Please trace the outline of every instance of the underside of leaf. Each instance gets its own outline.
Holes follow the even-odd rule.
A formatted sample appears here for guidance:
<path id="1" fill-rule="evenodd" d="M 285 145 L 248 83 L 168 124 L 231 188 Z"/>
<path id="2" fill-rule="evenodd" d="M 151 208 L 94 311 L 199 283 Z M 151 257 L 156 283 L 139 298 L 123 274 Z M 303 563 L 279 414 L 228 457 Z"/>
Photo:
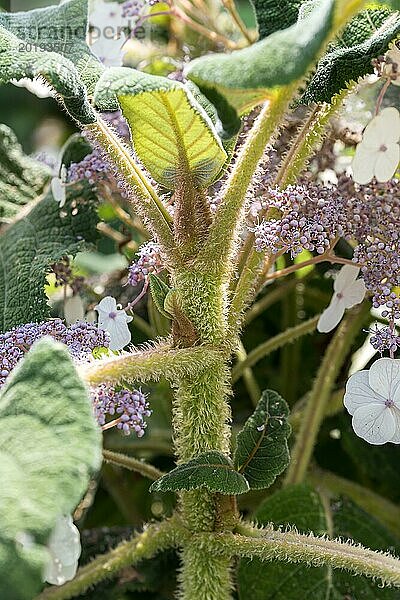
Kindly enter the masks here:
<path id="1" fill-rule="evenodd" d="M 160 77 L 148 75 L 132 69 L 118 68 L 109 70 L 99 82 L 96 91 L 95 102 L 102 109 L 110 109 L 115 94 L 131 129 L 135 152 L 154 178 L 166 188 L 174 190 L 181 179 L 192 178 L 195 184 L 201 187 L 209 185 L 220 171 L 226 160 L 226 154 L 210 118 L 194 97 L 190 90 L 180 83 Z"/>

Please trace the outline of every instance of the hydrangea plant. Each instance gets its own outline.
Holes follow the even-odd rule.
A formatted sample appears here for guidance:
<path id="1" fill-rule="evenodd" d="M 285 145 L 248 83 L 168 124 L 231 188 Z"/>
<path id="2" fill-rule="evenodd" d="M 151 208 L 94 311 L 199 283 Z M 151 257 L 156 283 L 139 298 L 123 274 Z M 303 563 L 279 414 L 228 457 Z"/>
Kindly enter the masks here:
<path id="1" fill-rule="evenodd" d="M 133 598 L 136 591 L 157 592 L 157 555 L 178 556 L 176 589 L 163 593 L 186 600 L 346 598 L 398 598 L 400 582 L 399 508 L 369 487 L 315 469 L 314 449 L 326 418 L 345 407 L 351 415 L 355 434 L 375 446 L 400 444 L 400 382 L 398 322 L 400 318 L 400 227 L 399 158 L 400 15 L 395 2 L 366 3 L 362 0 L 254 0 L 249 26 L 233 0 L 165 2 L 64 0 L 57 6 L 0 15 L 0 84 L 24 85 L 32 92 L 53 97 L 77 130 L 53 158 L 25 156 L 13 133 L 5 126 L 0 127 L 0 216 L 1 220 L 0 321 L 0 597 L 9 600 L 89 598 L 94 585 L 110 597 Z M 78 569 L 81 546 L 77 525 L 93 503 L 102 462 L 149 479 L 152 498 L 169 499 L 170 508 L 108 551 L 105 533 L 102 552 Z M 269 384 L 263 392 L 252 368 L 268 355 L 314 331 L 321 359 L 309 391 L 288 402 Z M 281 298 L 295 319 L 247 352 L 242 339 L 249 324 Z M 377 97 L 363 133 L 332 132 L 342 110 L 367 86 Z M 171 428 L 163 470 L 143 460 L 147 432 L 170 399 Z M 126 261 L 113 268 L 108 254 L 94 282 L 83 277 L 78 263 L 99 239 L 110 238 Z M 372 352 L 381 354 L 368 371 L 357 369 L 339 389 L 353 345 L 367 329 Z M 291 290 L 307 290 L 310 272 L 319 281 L 318 308 L 309 319 Z M 254 410 L 246 420 L 237 414 L 233 387 L 241 379 Z M 345 172 L 334 171 L 338 139 L 353 157 Z M 113 479 L 115 501 L 132 513 L 132 497 Z M 286 372 L 286 384 L 307 369 L 306 357 L 298 357 L 296 372 Z M 332 300 L 327 293 L 323 265 L 334 278 Z M 325 186 L 322 175 L 331 167 L 335 181 Z M 141 330 L 143 345 L 130 343 L 136 330 Z M 371 308 L 382 322 L 373 329 Z M 154 565 L 149 581 L 140 571 Z M 164 40 L 157 45 L 139 32 Z M 109 580 L 118 580 L 119 590 L 109 589 Z"/>

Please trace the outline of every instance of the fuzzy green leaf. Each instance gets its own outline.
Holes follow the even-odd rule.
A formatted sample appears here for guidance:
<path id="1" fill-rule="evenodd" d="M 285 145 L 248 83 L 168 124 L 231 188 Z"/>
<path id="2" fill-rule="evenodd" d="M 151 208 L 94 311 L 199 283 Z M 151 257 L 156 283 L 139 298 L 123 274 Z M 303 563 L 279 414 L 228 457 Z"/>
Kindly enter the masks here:
<path id="1" fill-rule="evenodd" d="M 253 414 L 247 421 L 237 437 L 237 445 L 234 457 L 234 464 L 238 471 L 244 475 L 249 484 L 251 489 L 263 489 L 272 485 L 278 475 L 282 473 L 289 464 L 289 451 L 287 442 L 291 429 L 287 419 L 289 412 L 286 402 L 275 391 L 265 390 Z"/>
<path id="2" fill-rule="evenodd" d="M 71 0 L 56 7 L 15 14 L 0 13 L 0 84 L 5 84 L 14 79 L 41 77 L 55 91 L 72 117 L 83 124 L 89 124 L 96 120 L 95 113 L 88 99 L 86 84 L 91 85 L 98 79 L 101 68 L 84 41 L 86 33 L 87 4 L 85 0 Z"/>
<path id="3" fill-rule="evenodd" d="M 304 4 L 305 0 L 252 0 L 257 18 L 259 34 L 260 39 L 267 37 L 276 31 L 288 28 L 297 21 L 299 10 L 302 4 Z"/>
<path id="4" fill-rule="evenodd" d="M 308 485 L 304 484 L 285 488 L 266 499 L 256 513 L 256 519 L 261 525 L 273 522 L 275 526 L 294 526 L 299 532 L 321 535 L 328 533 L 333 537 L 350 538 L 372 549 L 398 550 L 399 542 L 378 521 L 348 500 L 332 500 L 331 505 L 324 505 L 318 493 Z M 329 567 L 311 567 L 281 563 L 263 563 L 255 559 L 241 561 L 238 575 L 240 600 L 275 600 L 279 598 L 290 600 L 306 599 L 320 600 L 349 598 L 371 600 L 396 600 L 399 591 L 387 588 L 382 589 L 371 580 Z"/>
<path id="5" fill-rule="evenodd" d="M 301 13 L 297 22 L 287 29 L 276 32 L 247 48 L 235 51 L 230 54 L 215 54 L 203 56 L 191 62 L 187 71 L 188 78 L 194 81 L 204 95 L 216 105 L 221 121 L 227 102 L 240 113 L 250 108 L 270 96 L 274 87 L 287 85 L 303 76 L 315 59 L 331 28 L 334 8 L 335 0 L 322 0 L 310 11 Z"/>
<path id="6" fill-rule="evenodd" d="M 33 51 L 39 54 L 43 51 L 59 54 L 74 64 L 84 84 L 91 89 L 100 76 L 104 69 L 101 63 L 91 51 L 86 41 L 88 28 L 88 0 L 68 0 L 61 4 L 24 12 L 10 13 L 0 13 L 0 25 L 16 36 L 26 44 L 21 44 L 21 52 L 29 52 L 30 46 L 34 46 Z"/>
<path id="7" fill-rule="evenodd" d="M 170 319 L 171 319 L 171 315 L 165 310 L 164 306 L 167 296 L 171 290 L 159 277 L 151 273 L 149 276 L 150 289 L 153 300 L 157 308 L 161 314 Z"/>
<path id="8" fill-rule="evenodd" d="M 50 311 L 44 291 L 48 269 L 51 264 L 70 254 L 74 255 L 85 248 L 86 242 L 91 243 L 97 239 L 96 227 L 97 219 L 95 207 L 96 199 L 90 187 L 84 184 L 71 188 L 65 207 L 61 209 L 50 193 L 44 198 L 23 218 L 10 227 L 0 238 L 0 330 L 5 331 L 17 325 L 31 321 L 39 321 L 48 317 Z"/>
<path id="9" fill-rule="evenodd" d="M 203 453 L 186 463 L 180 465 L 153 483 L 150 489 L 152 491 L 172 491 L 191 490 L 201 488 L 205 488 L 211 492 L 218 492 L 222 494 L 231 495 L 243 494 L 249 490 L 249 486 L 244 476 L 237 472 L 234 468 L 232 463 L 228 457 L 218 452 L 212 451 Z"/>
<path id="10" fill-rule="evenodd" d="M 17 367 L 0 394 L 0 476 L 2 483 L 0 490 L 0 567 L 2 575 L 0 582 L 0 597 L 12 600 L 31 600 L 41 588 L 41 574 L 46 555 L 43 547 L 59 515 L 72 513 L 86 489 L 91 475 L 101 466 L 101 432 L 95 421 L 87 391 L 77 374 L 67 350 L 61 345 L 49 339 L 44 339 L 37 343 Z M 29 539 L 31 543 L 24 548 L 17 542 Z"/>
<path id="11" fill-rule="evenodd" d="M 374 71 L 371 61 L 388 50 L 390 43 L 400 34 L 400 13 L 392 13 L 387 9 L 375 9 L 361 12 L 351 20 L 335 43 L 330 46 L 327 52 L 318 64 L 316 72 L 307 87 L 301 100 L 302 103 L 323 102 L 330 102 L 334 95 L 347 88 L 349 84 Z"/>
<path id="12" fill-rule="evenodd" d="M 152 176 L 167 189 L 174 189 L 181 177 L 192 177 L 197 185 L 206 187 L 215 179 L 226 161 L 226 153 L 210 118 L 188 89 L 182 83 L 157 76 L 153 76 L 128 68 L 115 68 L 108 70 L 98 83 L 95 96 L 96 105 L 103 110 L 109 109 L 113 97 L 117 96 L 121 108 L 131 130 L 135 151 Z"/>
<path id="13" fill-rule="evenodd" d="M 7 222 L 13 219 L 25 205 L 41 194 L 51 175 L 50 169 L 36 160 L 24 154 L 22 149 L 14 133 L 5 125 L 0 125 L 0 220 Z"/>

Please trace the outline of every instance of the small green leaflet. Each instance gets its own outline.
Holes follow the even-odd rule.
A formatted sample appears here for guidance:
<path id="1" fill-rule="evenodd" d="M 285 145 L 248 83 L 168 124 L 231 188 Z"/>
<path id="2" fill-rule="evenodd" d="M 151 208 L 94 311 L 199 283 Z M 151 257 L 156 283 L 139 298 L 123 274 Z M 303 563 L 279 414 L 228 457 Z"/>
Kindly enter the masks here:
<path id="1" fill-rule="evenodd" d="M 109 110 L 116 96 L 131 129 L 134 148 L 138 156 L 153 177 L 167 189 L 175 189 L 180 177 L 192 177 L 197 186 L 206 187 L 215 179 L 225 163 L 227 156 L 220 139 L 210 118 L 189 89 L 179 82 L 162 77 L 146 74 L 130 68 L 115 68 L 107 70 L 96 86 L 95 103 L 101 110 Z"/>
<path id="2" fill-rule="evenodd" d="M 91 89 L 100 76 L 104 69 L 101 63 L 91 51 L 86 41 L 88 28 L 88 0 L 68 0 L 60 4 L 25 12 L 9 13 L 0 13 L 0 25 L 26 43 L 20 45 L 24 52 L 35 52 L 40 55 L 41 51 L 56 53 L 71 61 L 75 66 L 84 84 Z"/>
<path id="3" fill-rule="evenodd" d="M 165 309 L 165 301 L 167 297 L 171 290 L 159 277 L 151 273 L 149 276 L 150 289 L 151 293 L 154 303 L 161 314 L 167 318 L 171 320 L 171 315 Z"/>
<path id="4" fill-rule="evenodd" d="M 278 475 L 282 473 L 289 464 L 289 451 L 287 441 L 291 431 L 288 421 L 289 410 L 287 404 L 275 391 L 265 390 L 253 414 L 247 421 L 237 437 L 237 445 L 234 457 L 234 463 L 237 470 L 244 475 L 249 484 L 251 489 L 263 489 L 272 485 Z"/>
<path id="5" fill-rule="evenodd" d="M 87 488 L 90 477 L 100 468 L 102 439 L 101 431 L 93 416 L 91 404 L 86 387 L 79 378 L 67 350 L 60 344 L 46 338 L 35 344 L 15 370 L 0 394 L 0 476 L 2 483 L 0 487 L 0 562 L 2 576 L 0 580 L 0 598 L 12 600 L 31 600 L 42 589 L 41 575 L 47 555 L 44 546 L 59 515 L 72 513 Z"/>
<path id="6" fill-rule="evenodd" d="M 327 52 L 318 64 L 316 72 L 307 86 L 301 99 L 301 103 L 330 102 L 335 94 L 348 87 L 352 82 L 356 82 L 359 78 L 374 72 L 372 59 L 384 54 L 388 50 L 390 43 L 400 34 L 400 14 L 391 12 L 387 9 L 371 9 L 360 13 L 353 18 L 344 29 L 341 35 L 334 44 L 330 45 Z"/>
<path id="7" fill-rule="evenodd" d="M 212 451 L 203 453 L 192 459 L 186 463 L 180 465 L 152 484 L 150 491 L 155 492 L 190 490 L 201 488 L 205 488 L 211 492 L 216 492 L 227 495 L 236 495 L 245 493 L 249 490 L 249 486 L 244 476 L 237 472 L 229 458 L 221 453 Z"/>
<path id="8" fill-rule="evenodd" d="M 272 33 L 271 35 L 247 48 L 235 51 L 230 54 L 211 54 L 195 59 L 189 64 L 186 75 L 190 79 L 195 82 L 203 94 L 215 104 L 221 121 L 224 122 L 224 114 L 227 101 L 240 114 L 271 96 L 275 87 L 287 85 L 301 78 L 316 59 L 321 48 L 331 28 L 335 3 L 334 0 L 321 0 L 309 11 L 301 14 L 297 22 L 286 29 Z"/>
<path id="9" fill-rule="evenodd" d="M 74 255 L 96 241 L 97 237 L 96 225 L 98 220 L 96 212 L 96 199 L 89 185 L 82 183 L 69 189 L 66 205 L 61 209 L 50 193 L 34 206 L 26 216 L 13 224 L 0 238 L 0 331 L 6 331 L 22 323 L 43 320 L 49 316 L 50 311 L 44 291 L 47 273 L 51 264 L 70 254 Z"/>

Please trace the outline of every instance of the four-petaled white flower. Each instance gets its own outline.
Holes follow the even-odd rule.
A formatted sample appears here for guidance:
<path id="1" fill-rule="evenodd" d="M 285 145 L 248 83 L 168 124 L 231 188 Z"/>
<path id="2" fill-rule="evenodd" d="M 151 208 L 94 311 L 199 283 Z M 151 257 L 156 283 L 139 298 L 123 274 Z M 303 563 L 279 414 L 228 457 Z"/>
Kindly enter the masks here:
<path id="1" fill-rule="evenodd" d="M 101 300 L 101 301 L 95 308 L 99 315 L 98 322 L 99 327 L 109 333 L 110 337 L 110 350 L 120 350 L 126 346 L 131 340 L 131 333 L 127 324 L 133 320 L 133 316 L 128 316 L 124 310 L 118 308 L 115 298 L 108 296 Z"/>
<path id="2" fill-rule="evenodd" d="M 357 435 L 371 444 L 380 445 L 389 442 L 400 443 L 400 359 L 381 358 L 372 365 L 369 371 L 365 370 L 357 372 L 350 377 L 347 383 L 344 404 L 348 411 L 353 416 L 352 423 L 353 429 Z"/>
<path id="3" fill-rule="evenodd" d="M 43 580 L 54 585 L 62 585 L 67 581 L 72 580 L 75 576 L 81 551 L 80 536 L 79 531 L 73 523 L 72 517 L 70 515 L 59 517 L 47 543 L 47 547 L 50 557 L 43 574 Z"/>
<path id="4" fill-rule="evenodd" d="M 400 148 L 399 144 L 400 136 L 400 113 L 395 107 L 388 107 L 383 110 L 369 122 L 364 132 L 362 141 L 358 144 L 354 158 L 352 162 L 353 180 L 360 184 L 368 184 L 375 176 L 378 182 L 385 182 L 390 180 L 395 173 L 399 163 L 400 157 Z"/>
<path id="5" fill-rule="evenodd" d="M 344 265 L 339 272 L 334 282 L 334 293 L 328 307 L 323 311 L 317 325 L 318 332 L 325 333 L 331 331 L 336 327 L 343 317 L 345 310 L 350 308 L 360 303 L 364 299 L 366 291 L 365 282 L 361 279 L 357 279 L 360 270 L 358 267 L 350 265 Z"/>
<path id="6" fill-rule="evenodd" d="M 66 199 L 67 169 L 65 165 L 62 165 L 58 176 L 54 176 L 51 182 L 51 189 L 54 200 L 59 204 L 61 209 L 65 205 Z"/>

